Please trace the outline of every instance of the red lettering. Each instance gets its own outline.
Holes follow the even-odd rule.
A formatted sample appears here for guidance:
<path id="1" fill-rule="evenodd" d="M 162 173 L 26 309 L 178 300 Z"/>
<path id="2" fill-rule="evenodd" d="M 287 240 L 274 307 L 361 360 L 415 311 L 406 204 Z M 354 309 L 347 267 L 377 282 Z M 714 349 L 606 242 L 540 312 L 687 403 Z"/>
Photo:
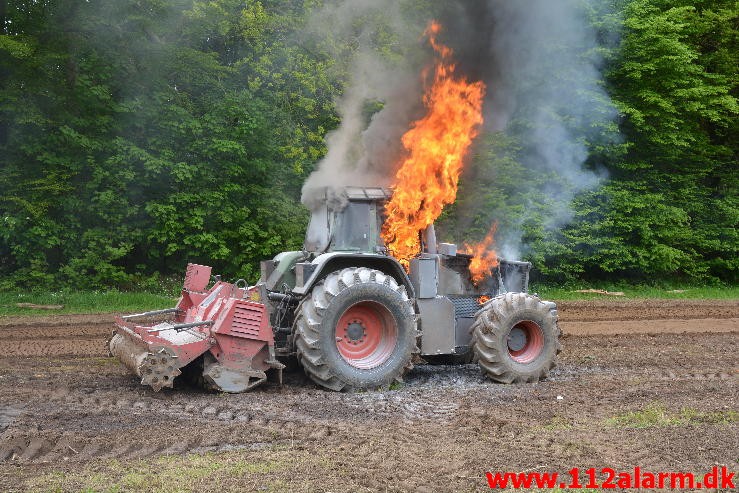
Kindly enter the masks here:
<path id="1" fill-rule="evenodd" d="M 547 488 L 551 489 L 557 486 L 558 474 L 556 473 L 541 473 L 539 474 L 535 474 L 535 481 L 538 488 Z"/>
<path id="2" fill-rule="evenodd" d="M 705 474 L 703 480 L 703 484 L 705 488 L 718 488 L 718 469 L 715 465 L 712 469 L 712 471 Z"/>
<path id="3" fill-rule="evenodd" d="M 596 473 L 595 468 L 590 467 L 586 471 L 587 476 L 588 474 L 589 479 L 588 484 L 587 482 L 586 488 L 598 488 L 598 484 L 596 480 Z"/>
<path id="4" fill-rule="evenodd" d="M 519 473 L 517 474 L 508 472 L 501 474 L 499 471 L 494 474 L 487 472 L 486 476 L 488 484 L 491 489 L 500 488 L 504 489 L 509 486 L 515 489 L 522 488 L 530 488 L 534 483 L 538 489 L 547 488 L 551 489 L 557 487 L 558 473 L 540 473 L 536 472 L 528 473 Z"/>
<path id="5" fill-rule="evenodd" d="M 675 488 L 694 488 L 694 479 L 692 473 L 670 473 L 670 487 L 674 489 Z M 678 479 L 679 481 L 679 486 L 676 486 Z M 686 487 L 686 481 L 690 485 Z"/>
<path id="6" fill-rule="evenodd" d="M 653 473 L 649 472 L 645 472 L 644 474 L 643 472 L 643 480 L 640 486 L 642 488 L 647 488 L 652 489 L 656 488 L 656 486 L 655 477 Z"/>
<path id="7" fill-rule="evenodd" d="M 503 476 L 500 472 L 496 472 L 494 476 L 491 472 L 486 472 L 486 476 L 488 484 L 491 489 L 502 488 L 506 488 L 508 485 L 508 481 L 509 473 L 504 474 Z"/>
<path id="8" fill-rule="evenodd" d="M 658 487 L 661 489 L 665 488 L 665 479 L 669 479 L 669 473 L 665 472 L 661 472 L 659 473 L 658 474 Z"/>
<path id="9" fill-rule="evenodd" d="M 628 489 L 632 488 L 631 474 L 630 474 L 626 472 L 622 472 L 617 476 L 619 477 L 617 483 L 618 488 L 624 489 Z"/>
<path id="10" fill-rule="evenodd" d="M 570 482 L 569 488 L 576 489 L 582 488 L 582 486 L 580 482 L 579 481 L 579 469 L 576 467 L 569 471 L 569 473 L 572 479 L 571 480 L 571 484 Z"/>
<path id="11" fill-rule="evenodd" d="M 735 472 L 729 473 L 727 466 L 722 466 L 721 473 L 721 488 L 731 489 L 735 488 L 734 484 L 733 479 Z M 715 467 L 714 465 L 714 469 L 718 469 Z"/>
<path id="12" fill-rule="evenodd" d="M 602 468 L 601 471 L 606 477 L 602 484 L 602 488 L 607 489 L 612 489 L 616 488 L 616 484 L 614 483 L 614 479 L 616 474 L 613 468 Z"/>
<path id="13" fill-rule="evenodd" d="M 691 472 L 662 472 L 654 473 L 647 471 L 643 471 L 638 466 L 633 468 L 633 472 L 618 472 L 607 466 L 598 471 L 604 478 L 601 484 L 597 480 L 596 469 L 592 467 L 584 470 L 586 476 L 588 480 L 584 488 L 593 489 L 667 489 L 735 489 L 734 479 L 736 472 L 730 471 L 727 466 L 715 466 L 702 477 L 703 482 L 695 480 L 695 475 Z M 486 472 L 485 475 L 490 489 L 547 489 L 562 488 L 579 489 L 584 487 L 580 482 L 580 469 L 576 467 L 568 470 L 571 480 L 569 486 L 566 482 L 559 483 L 559 472 Z"/>

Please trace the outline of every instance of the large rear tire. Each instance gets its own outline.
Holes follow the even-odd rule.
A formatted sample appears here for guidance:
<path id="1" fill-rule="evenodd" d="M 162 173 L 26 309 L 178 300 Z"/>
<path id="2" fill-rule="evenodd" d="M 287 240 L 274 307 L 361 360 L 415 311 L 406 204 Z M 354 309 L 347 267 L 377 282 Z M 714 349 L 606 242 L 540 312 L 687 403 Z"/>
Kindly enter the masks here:
<path id="1" fill-rule="evenodd" d="M 472 348 L 475 357 L 483 373 L 492 380 L 503 383 L 515 383 L 536 382 L 546 377 L 556 364 L 556 358 L 561 349 L 560 338 L 561 333 L 557 323 L 558 318 L 555 303 L 543 301 L 536 296 L 523 293 L 508 293 L 487 301 L 476 314 L 472 327 Z"/>
<path id="2" fill-rule="evenodd" d="M 413 303 L 408 297 L 405 288 L 392 277 L 380 271 L 363 267 L 355 267 L 333 272 L 315 286 L 310 294 L 297 309 L 295 328 L 295 347 L 298 359 L 307 375 L 320 386 L 334 391 L 383 388 L 399 380 L 410 367 L 413 353 L 418 352 L 416 341 L 418 334 Z"/>

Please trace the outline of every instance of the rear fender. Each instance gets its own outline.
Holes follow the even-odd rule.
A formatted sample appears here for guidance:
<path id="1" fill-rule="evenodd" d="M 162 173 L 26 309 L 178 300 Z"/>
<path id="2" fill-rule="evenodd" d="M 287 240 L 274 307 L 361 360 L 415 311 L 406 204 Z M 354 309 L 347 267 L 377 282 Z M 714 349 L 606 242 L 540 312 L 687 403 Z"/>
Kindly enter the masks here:
<path id="1" fill-rule="evenodd" d="M 272 263 L 269 274 L 264 280 L 267 288 L 271 291 L 281 291 L 283 285 L 287 285 L 291 290 L 295 284 L 295 273 L 294 268 L 295 264 L 306 257 L 305 253 L 301 251 L 290 251 L 283 252 L 274 257 L 274 259 L 266 262 Z M 267 273 L 268 272 L 263 272 L 263 276 Z"/>

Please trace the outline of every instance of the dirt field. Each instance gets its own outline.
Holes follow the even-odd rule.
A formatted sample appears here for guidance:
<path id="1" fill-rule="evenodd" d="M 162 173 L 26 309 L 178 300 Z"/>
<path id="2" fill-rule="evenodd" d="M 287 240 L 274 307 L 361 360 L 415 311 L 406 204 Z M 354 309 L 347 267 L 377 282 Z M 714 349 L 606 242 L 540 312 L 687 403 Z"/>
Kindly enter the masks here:
<path id="1" fill-rule="evenodd" d="M 110 330 L 111 316 L 101 315 L 0 319 L 0 491 L 99 491 L 486 491 L 485 471 L 567 471 L 574 467 L 612 467 L 617 470 L 689 471 L 703 474 L 716 464 L 739 470 L 739 301 L 657 301 L 638 302 L 571 302 L 558 304 L 564 336 L 560 364 L 549 380 L 537 384 L 506 386 L 485 382 L 475 366 L 416 366 L 402 387 L 392 391 L 345 394 L 320 391 L 299 373 L 287 373 L 283 387 L 273 383 L 243 395 L 219 395 L 188 388 L 157 393 L 143 387 L 116 361 L 105 356 L 104 341 Z"/>

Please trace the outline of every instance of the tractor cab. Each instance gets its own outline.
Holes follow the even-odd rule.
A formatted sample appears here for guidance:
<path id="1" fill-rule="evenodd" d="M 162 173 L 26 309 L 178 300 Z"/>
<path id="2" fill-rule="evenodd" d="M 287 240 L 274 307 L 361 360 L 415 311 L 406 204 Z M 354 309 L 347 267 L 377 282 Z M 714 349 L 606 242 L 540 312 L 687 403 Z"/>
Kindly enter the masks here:
<path id="1" fill-rule="evenodd" d="M 383 221 L 383 204 L 391 197 L 391 190 L 377 187 L 364 188 L 356 187 L 346 187 L 338 194 L 328 189 L 324 191 L 325 199 L 312 213 L 304 244 L 304 250 L 316 255 L 331 252 L 382 253 L 385 249 L 380 234 Z"/>

